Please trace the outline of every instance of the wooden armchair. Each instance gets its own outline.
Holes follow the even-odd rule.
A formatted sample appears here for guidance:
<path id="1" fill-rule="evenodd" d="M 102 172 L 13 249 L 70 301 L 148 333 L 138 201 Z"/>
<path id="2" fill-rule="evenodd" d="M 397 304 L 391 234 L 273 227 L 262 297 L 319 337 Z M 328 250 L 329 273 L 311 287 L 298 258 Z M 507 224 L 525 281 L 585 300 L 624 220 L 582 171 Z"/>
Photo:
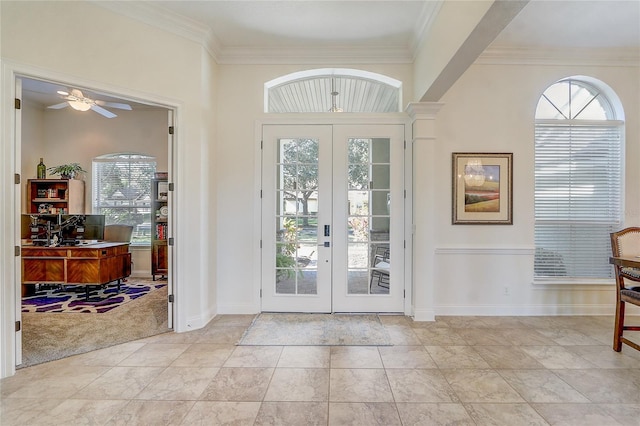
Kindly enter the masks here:
<path id="1" fill-rule="evenodd" d="M 616 307 L 613 348 L 617 352 L 621 351 L 623 342 L 637 350 L 640 350 L 640 345 L 627 339 L 623 336 L 624 330 L 635 331 L 640 331 L 640 325 L 636 326 L 632 325 L 625 325 L 625 305 L 627 302 L 640 307 L 640 285 L 636 286 L 631 286 L 630 282 L 640 283 L 640 269 L 632 267 L 614 264 L 614 269 L 616 281 Z M 640 227 L 629 227 L 617 232 L 611 233 L 611 244 L 613 257 L 618 257 L 637 258 L 640 262 Z"/>

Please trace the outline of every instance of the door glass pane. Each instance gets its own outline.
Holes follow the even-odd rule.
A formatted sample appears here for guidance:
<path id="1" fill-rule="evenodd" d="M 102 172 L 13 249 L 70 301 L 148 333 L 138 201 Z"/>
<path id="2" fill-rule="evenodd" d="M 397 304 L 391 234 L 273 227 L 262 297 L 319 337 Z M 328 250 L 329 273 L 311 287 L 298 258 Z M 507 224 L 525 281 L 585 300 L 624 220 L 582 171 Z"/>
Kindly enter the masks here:
<path id="1" fill-rule="evenodd" d="M 348 146 L 348 207 L 347 228 L 349 232 L 347 253 L 348 257 L 348 294 L 389 294 L 391 264 L 389 247 L 390 235 L 390 140 L 386 138 L 369 139 L 365 138 L 349 139 Z"/>
<path id="2" fill-rule="evenodd" d="M 370 231 L 369 226 L 369 217 L 365 216 L 350 216 L 348 224 L 348 241 L 350 242 L 361 241 L 365 242 L 369 240 L 369 235 Z"/>
<path id="3" fill-rule="evenodd" d="M 369 267 L 368 260 L 368 243 L 350 243 L 348 246 L 349 257 L 348 260 L 348 267 L 352 269 L 365 269 Z"/>
<path id="4" fill-rule="evenodd" d="M 357 216 L 367 216 L 369 213 L 369 191 L 352 191 L 348 191 L 348 210 L 350 215 Z"/>
<path id="5" fill-rule="evenodd" d="M 276 199 L 276 294 L 317 294 L 317 254 L 318 164 L 318 140 L 302 138 L 300 139 L 279 139 L 277 156 L 278 170 Z"/>
<path id="6" fill-rule="evenodd" d="M 349 268 L 348 275 L 348 279 L 347 288 L 348 294 L 369 294 L 369 269 L 363 269 Z"/>
<path id="7" fill-rule="evenodd" d="M 368 189 L 369 185 L 369 165 L 356 164 L 352 164 L 348 166 L 349 180 L 349 189 Z"/>

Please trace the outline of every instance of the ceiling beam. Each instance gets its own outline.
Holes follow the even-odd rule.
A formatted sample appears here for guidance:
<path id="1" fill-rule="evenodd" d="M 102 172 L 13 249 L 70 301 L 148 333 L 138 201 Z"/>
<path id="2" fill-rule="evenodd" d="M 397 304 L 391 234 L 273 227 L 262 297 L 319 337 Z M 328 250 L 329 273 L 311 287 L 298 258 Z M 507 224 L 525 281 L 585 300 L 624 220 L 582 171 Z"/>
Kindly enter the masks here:
<path id="1" fill-rule="evenodd" d="M 464 41 L 446 64 L 445 64 L 420 98 L 420 102 L 437 102 L 471 65 L 499 34 L 527 4 L 530 0 L 499 0 L 494 1 Z"/>

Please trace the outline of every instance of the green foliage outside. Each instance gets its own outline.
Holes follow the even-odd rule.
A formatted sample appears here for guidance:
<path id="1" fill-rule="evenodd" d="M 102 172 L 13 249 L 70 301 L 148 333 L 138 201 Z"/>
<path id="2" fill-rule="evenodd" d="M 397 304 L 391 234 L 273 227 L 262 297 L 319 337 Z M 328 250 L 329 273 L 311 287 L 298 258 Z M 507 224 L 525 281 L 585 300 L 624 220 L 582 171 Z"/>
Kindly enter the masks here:
<path id="1" fill-rule="evenodd" d="M 282 152 L 283 174 L 283 188 L 290 189 L 284 192 L 287 198 L 297 200 L 302 206 L 302 227 L 312 226 L 309 210 L 309 199 L 318 191 L 318 153 L 319 145 L 317 141 L 312 139 L 296 139 L 284 143 Z M 370 139 L 352 139 L 349 143 L 348 151 L 349 171 L 349 189 L 367 189 L 369 184 Z"/>
<path id="2" fill-rule="evenodd" d="M 298 227 L 294 218 L 285 218 L 283 221 L 283 229 L 281 239 L 280 241 L 276 243 L 276 277 L 277 281 L 293 278 L 295 276 L 296 258 L 296 249 L 297 245 L 296 236 Z"/>

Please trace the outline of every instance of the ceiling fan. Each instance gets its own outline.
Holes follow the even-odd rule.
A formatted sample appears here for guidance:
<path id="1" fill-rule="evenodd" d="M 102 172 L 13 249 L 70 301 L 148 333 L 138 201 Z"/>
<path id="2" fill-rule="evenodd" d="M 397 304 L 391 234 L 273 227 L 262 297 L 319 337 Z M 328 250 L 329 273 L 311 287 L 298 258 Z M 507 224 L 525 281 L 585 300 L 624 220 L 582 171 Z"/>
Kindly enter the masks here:
<path id="1" fill-rule="evenodd" d="M 61 109 L 70 106 L 74 109 L 80 111 L 87 111 L 90 109 L 102 115 L 107 118 L 112 118 L 117 117 L 117 115 L 103 107 L 107 107 L 125 110 L 132 110 L 131 106 L 127 104 L 97 100 L 92 99 L 83 95 L 82 91 L 78 89 L 72 89 L 70 93 L 61 90 L 57 92 L 66 101 L 61 103 L 49 106 L 46 108 L 55 109 Z"/>

